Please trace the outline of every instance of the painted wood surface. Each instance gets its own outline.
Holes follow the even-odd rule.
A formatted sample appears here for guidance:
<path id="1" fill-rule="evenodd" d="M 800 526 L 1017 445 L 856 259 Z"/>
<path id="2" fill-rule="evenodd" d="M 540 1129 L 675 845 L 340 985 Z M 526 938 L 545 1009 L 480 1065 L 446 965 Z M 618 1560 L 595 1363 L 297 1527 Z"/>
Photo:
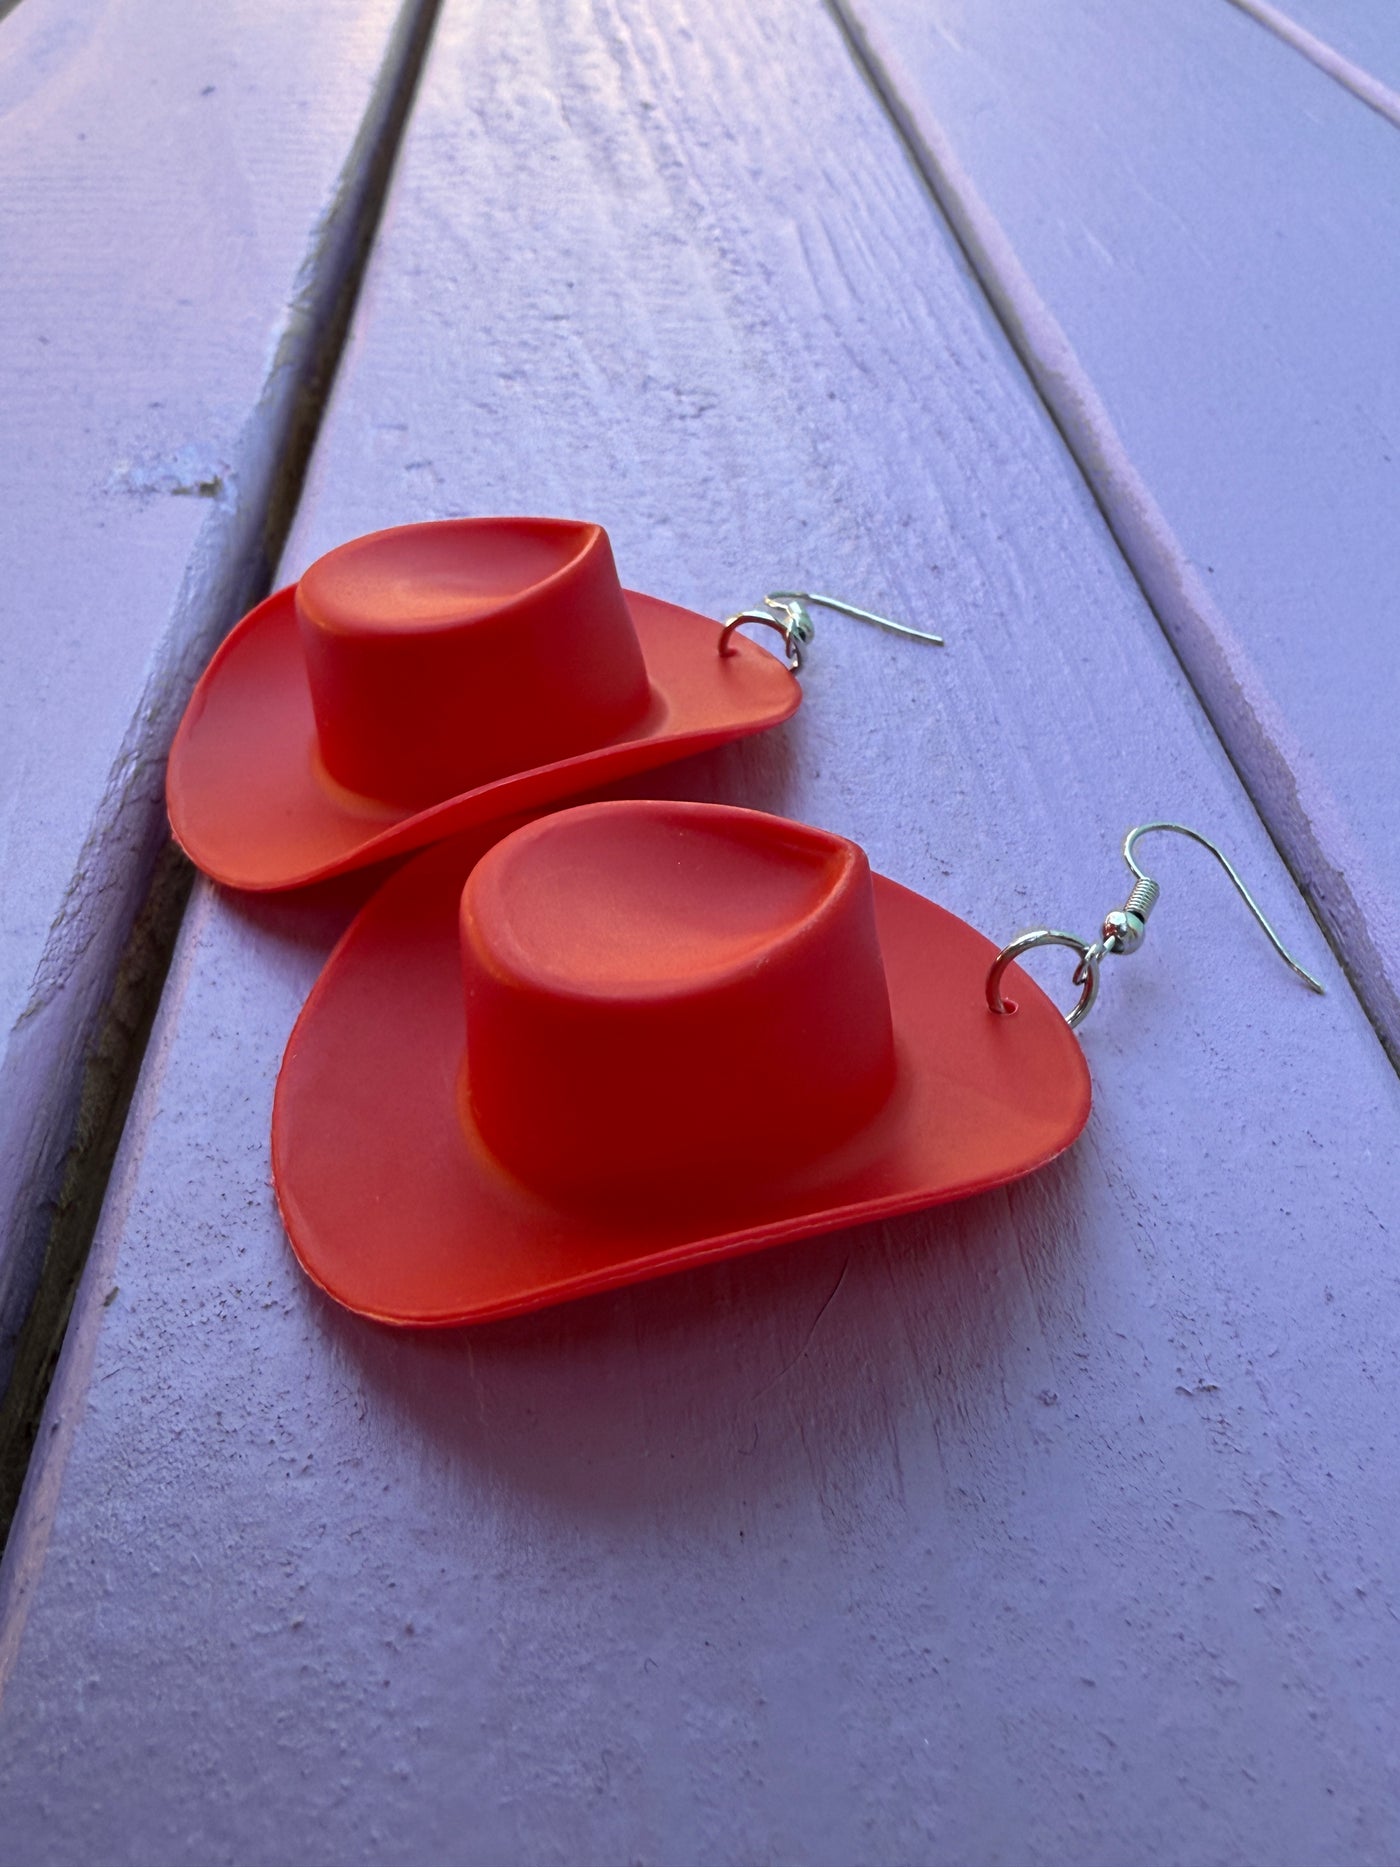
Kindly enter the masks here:
<path id="1" fill-rule="evenodd" d="M 1116 843 L 1129 823 L 1170 811 L 1219 835 L 1331 993 L 1315 1000 L 1274 960 L 1201 852 L 1163 840 L 1151 853 L 1165 893 L 1144 952 L 1113 965 L 1084 1039 L 1098 1094 L 1088 1134 L 1065 1161 L 1009 1192 L 475 1332 L 411 1338 L 364 1325 L 322 1301 L 294 1269 L 268 1189 L 268 1116 L 282 1045 L 346 907 L 195 895 L 4 1573 L 0 1830 L 50 1863 L 358 1861 L 1033 1863 L 1389 1861 L 1400 1848 L 1393 1713 L 1400 1649 L 1397 1591 L 1400 1090 L 1075 471 L 829 15 L 819 6 L 603 2 L 447 9 L 284 570 L 371 524 L 465 511 L 538 510 L 592 515 L 609 525 L 625 581 L 715 613 L 777 582 L 811 581 L 946 630 L 945 654 L 830 621 L 812 651 L 803 710 L 784 731 L 653 777 L 648 788 L 781 809 L 859 838 L 878 867 L 998 933 L 1045 917 L 1089 932 L 1125 889 Z M 739 109 L 779 72 L 795 108 Z"/>
<path id="2" fill-rule="evenodd" d="M 1368 104 L 1400 127 L 1400 14 L 1385 0 L 1290 0 L 1287 6 L 1275 6 L 1271 0 L 1231 0 L 1310 59 Z"/>
<path id="3" fill-rule="evenodd" d="M 1393 1056 L 1400 1058 L 1400 737 L 1400 659 L 1393 651 L 1400 586 L 1400 383 L 1395 336 L 1400 290 L 1400 145 L 1395 128 L 1231 5 L 1192 0 L 1168 8 L 1087 0 L 951 0 L 934 13 L 914 0 L 842 0 L 842 10 L 1074 450 L 1257 804 L 1341 952 Z"/>
<path id="4" fill-rule="evenodd" d="M 6 439 L 0 450 L 0 869 L 4 876 L 0 995 L 0 1393 L 34 1291 L 93 1048 L 164 831 L 163 754 L 189 688 L 214 642 L 268 578 L 284 466 L 315 393 L 316 344 L 351 267 L 357 219 L 416 7 L 394 0 L 321 0 L 291 9 L 255 0 L 206 9 L 168 0 L 28 0 L 0 21 L 0 397 Z"/>

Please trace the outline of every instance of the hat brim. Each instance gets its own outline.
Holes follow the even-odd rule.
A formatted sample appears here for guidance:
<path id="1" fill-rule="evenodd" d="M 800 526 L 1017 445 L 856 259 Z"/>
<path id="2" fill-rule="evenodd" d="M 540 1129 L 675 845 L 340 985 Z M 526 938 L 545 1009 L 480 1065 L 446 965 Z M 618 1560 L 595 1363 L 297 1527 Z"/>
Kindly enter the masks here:
<path id="1" fill-rule="evenodd" d="M 445 1326 L 503 1317 L 853 1224 L 953 1201 L 1015 1180 L 1047 1163 L 1074 1142 L 1089 1116 L 1091 1083 L 1080 1045 L 1056 1007 L 1023 972 L 1012 969 L 1015 1015 L 992 1015 L 983 989 L 995 946 L 957 917 L 882 876 L 873 877 L 877 923 L 890 993 L 898 1059 L 897 1088 L 872 1122 L 839 1150 L 795 1170 L 784 1161 L 784 1127 L 801 1122 L 801 1109 L 747 1108 L 736 1095 L 734 1122 L 772 1125 L 774 1178 L 762 1194 L 726 1195 L 721 1173 L 703 1209 L 687 1194 L 670 1209 L 578 1210 L 534 1191 L 500 1167 L 474 1130 L 462 1086 L 465 1022 L 458 940 L 458 904 L 467 873 L 490 839 L 476 836 L 433 849 L 393 877 L 354 922 L 322 971 L 289 1040 L 276 1091 L 272 1131 L 273 1184 L 291 1245 L 308 1276 L 339 1303 L 366 1317 L 398 1325 Z"/>
<path id="2" fill-rule="evenodd" d="M 319 763 L 312 706 L 295 607 L 295 585 L 267 598 L 230 632 L 199 681 L 171 748 L 166 802 L 175 838 L 196 866 L 226 886 L 255 892 L 296 888 L 395 857 L 504 816 L 520 813 L 778 724 L 797 710 L 802 691 L 784 662 L 738 634 L 730 639 L 734 654 L 719 655 L 717 622 L 644 594 L 624 591 L 652 687 L 651 706 L 627 734 L 575 757 L 509 775 L 423 810 L 410 811 L 356 796 L 335 784 Z"/>

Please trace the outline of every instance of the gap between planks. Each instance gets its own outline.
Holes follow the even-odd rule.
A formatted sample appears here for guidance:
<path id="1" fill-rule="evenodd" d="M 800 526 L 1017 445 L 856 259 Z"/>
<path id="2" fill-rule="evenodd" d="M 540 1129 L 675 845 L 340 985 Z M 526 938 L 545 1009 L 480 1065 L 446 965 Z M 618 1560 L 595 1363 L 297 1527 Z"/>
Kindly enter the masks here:
<path id="1" fill-rule="evenodd" d="M 100 977 L 91 982 L 100 1013 L 76 1045 L 55 1103 L 59 1117 L 34 1139 L 20 1205 L 27 1257 L 39 1268 L 28 1293 L 0 1409 L 0 1552 L 8 1538 L 78 1285 L 98 1222 L 115 1156 L 194 874 L 174 849 L 164 828 L 164 762 L 174 730 L 207 656 L 233 621 L 267 593 L 294 517 L 442 0 L 404 0 L 378 76 L 330 200 L 311 235 L 294 287 L 284 328 L 229 477 L 241 496 L 212 510 L 192 553 L 168 650 L 158 659 L 79 864 L 79 876 L 91 870 L 91 853 L 125 840 L 134 856 Z M 37 977 L 61 971 L 45 952 Z M 67 936 L 66 918 L 49 943 Z"/>
<path id="2" fill-rule="evenodd" d="M 1265 0 L 1228 0 L 1240 11 L 1268 30 L 1395 127 L 1400 128 L 1400 95 L 1388 86 Z"/>
<path id="3" fill-rule="evenodd" d="M 1299 799 L 1301 782 L 1288 726 L 1232 659 L 1230 632 L 1127 450 L 1077 353 L 1019 261 L 1013 246 L 936 124 L 910 109 L 847 0 L 824 1 L 859 70 L 892 124 L 1082 478 L 1250 802 L 1349 981 L 1392 1067 L 1400 1073 L 1400 1000 L 1345 872 L 1330 859 Z"/>

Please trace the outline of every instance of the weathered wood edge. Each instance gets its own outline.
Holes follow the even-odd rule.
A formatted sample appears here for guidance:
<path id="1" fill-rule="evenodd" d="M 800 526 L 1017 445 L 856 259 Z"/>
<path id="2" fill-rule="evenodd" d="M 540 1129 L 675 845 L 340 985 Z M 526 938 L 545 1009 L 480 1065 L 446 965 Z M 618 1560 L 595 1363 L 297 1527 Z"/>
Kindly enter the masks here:
<path id="1" fill-rule="evenodd" d="M 1400 1069 L 1400 958 L 1386 951 L 1373 931 L 1371 906 L 1382 894 L 1370 881 L 1371 863 L 1340 819 L 1329 791 L 1253 668 L 1247 650 L 1216 605 L 1116 431 L 1113 419 L 1062 328 L 1045 302 L 940 125 L 917 96 L 903 93 L 892 75 L 892 62 L 857 0 L 825 0 L 939 206 L 1075 461 L 1257 809 L 1358 994 L 1392 1063 Z"/>
<path id="2" fill-rule="evenodd" d="M 1374 111 L 1400 129 L 1400 93 L 1353 59 L 1267 0 L 1228 0 L 1232 4 L 1303 56 Z"/>
<path id="3" fill-rule="evenodd" d="M 170 620 L 42 957 L 30 996 L 0 1062 L 0 1182 L 5 1188 L 0 1245 L 0 1541 L 8 1528 L 74 1287 L 95 1225 L 118 1131 L 188 888 L 155 878 L 169 839 L 164 807 L 164 760 L 178 720 L 208 655 L 231 624 L 266 591 L 289 526 L 441 0 L 403 0 L 365 110 L 330 199 L 311 234 L 260 395 L 240 434 L 230 497 L 214 502 L 198 534 Z"/>

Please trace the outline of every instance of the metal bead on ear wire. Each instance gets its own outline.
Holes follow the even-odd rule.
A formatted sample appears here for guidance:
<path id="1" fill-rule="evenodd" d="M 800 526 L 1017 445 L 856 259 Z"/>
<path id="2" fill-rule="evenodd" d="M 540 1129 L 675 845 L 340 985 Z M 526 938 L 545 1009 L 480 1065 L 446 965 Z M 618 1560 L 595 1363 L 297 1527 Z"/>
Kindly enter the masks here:
<path id="1" fill-rule="evenodd" d="M 1004 1014 L 1015 1008 L 1002 998 L 1001 982 L 1007 967 L 1035 947 L 1063 944 L 1080 955 L 1072 981 L 1081 987 L 1081 999 L 1066 1016 L 1070 1027 L 1078 1027 L 1097 999 L 1100 965 L 1105 956 L 1135 953 L 1145 939 L 1148 918 L 1160 895 L 1160 885 L 1139 867 L 1133 855 L 1137 840 L 1152 832 L 1172 832 L 1185 836 L 1209 851 L 1222 866 L 1279 955 L 1312 990 L 1322 995 L 1326 989 L 1289 954 L 1229 861 L 1214 843 L 1197 831 L 1179 823 L 1163 821 L 1136 826 L 1124 837 L 1123 856 L 1136 881 L 1123 907 L 1112 910 L 1103 921 L 1100 940 L 1090 943 L 1070 934 L 1044 927 L 1030 930 L 1008 944 L 998 954 L 987 974 L 986 991 L 988 1004 L 993 1013 Z"/>
<path id="2" fill-rule="evenodd" d="M 783 635 L 789 669 L 795 673 L 802 668 L 806 647 L 814 640 L 815 630 L 807 605 L 814 605 L 869 623 L 889 632 L 939 646 L 945 645 L 942 637 L 895 621 L 838 599 L 813 593 L 777 591 L 764 596 L 761 607 L 740 611 L 725 619 L 721 629 L 719 652 L 722 656 L 734 653 L 729 637 L 744 623 L 761 624 Z"/>
<path id="3" fill-rule="evenodd" d="M 1102 941 L 1106 952 L 1124 954 L 1134 952 L 1145 938 L 1147 919 L 1160 894 L 1160 886 L 1151 878 L 1143 878 L 1136 883 L 1123 908 L 1112 910 L 1105 918 L 1102 929 Z"/>

